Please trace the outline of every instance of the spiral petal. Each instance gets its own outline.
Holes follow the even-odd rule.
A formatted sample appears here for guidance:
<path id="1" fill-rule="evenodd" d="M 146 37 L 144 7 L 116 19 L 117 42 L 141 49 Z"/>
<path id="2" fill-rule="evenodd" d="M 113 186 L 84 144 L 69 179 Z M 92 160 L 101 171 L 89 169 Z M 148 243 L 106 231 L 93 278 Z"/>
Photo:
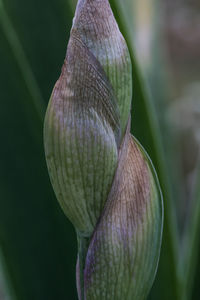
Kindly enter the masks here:
<path id="1" fill-rule="evenodd" d="M 111 86 L 108 81 L 105 73 L 101 66 L 93 55 L 83 43 L 79 39 L 72 36 L 69 43 L 65 63 L 62 70 L 62 73 L 54 88 L 45 118 L 44 135 L 46 159 L 52 184 L 58 200 L 67 216 L 81 233 L 85 235 L 90 235 L 93 230 L 109 191 L 117 164 L 118 156 L 118 143 L 120 138 L 119 115 L 116 100 Z"/>
<path id="2" fill-rule="evenodd" d="M 119 29 L 114 17 L 108 0 L 79 0 L 78 3 L 74 19 L 71 34 L 79 37 L 93 54 L 102 66 L 112 86 L 119 107 L 121 131 L 123 136 L 129 118 L 132 96 L 132 67 L 129 52 L 125 41 Z"/>
<path id="3" fill-rule="evenodd" d="M 151 163 L 145 152 L 134 138 L 127 132 L 121 151 L 119 162 L 112 188 L 106 203 L 105 209 L 93 235 L 86 258 L 85 277 L 85 295 L 87 300 L 126 300 L 137 300 L 146 299 L 153 282 L 157 266 L 160 250 L 162 231 L 162 199 L 157 178 Z"/>

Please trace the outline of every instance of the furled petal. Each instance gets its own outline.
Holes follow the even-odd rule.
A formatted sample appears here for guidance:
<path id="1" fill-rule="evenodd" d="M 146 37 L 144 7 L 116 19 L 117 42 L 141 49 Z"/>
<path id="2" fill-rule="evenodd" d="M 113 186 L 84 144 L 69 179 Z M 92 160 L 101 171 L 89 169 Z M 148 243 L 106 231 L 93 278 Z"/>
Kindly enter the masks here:
<path id="1" fill-rule="evenodd" d="M 69 42 L 66 59 L 61 75 L 53 91 L 46 115 L 44 132 L 45 148 L 46 156 L 49 172 L 54 190 L 59 201 L 65 213 L 77 229 L 85 235 L 91 234 L 98 218 L 110 188 L 112 180 L 117 164 L 118 155 L 117 144 L 120 138 L 119 117 L 115 98 L 112 89 L 102 68 L 94 56 L 82 42 L 81 40 L 72 36 Z"/>
<path id="2" fill-rule="evenodd" d="M 132 92 L 131 63 L 127 47 L 114 18 L 108 0 L 79 0 L 76 11 L 65 60 L 61 75 L 54 88 L 48 107 L 45 119 L 44 134 L 45 153 L 50 177 L 56 196 L 66 215 L 74 225 L 76 229 L 78 240 L 77 284 L 79 299 L 94 300 L 141 300 L 145 298 L 153 282 L 159 255 L 162 229 L 162 201 L 158 181 L 150 161 L 145 152 L 129 133 L 129 127 L 125 135 L 130 112 Z"/>
<path id="3" fill-rule="evenodd" d="M 120 123 L 123 137 L 129 116 L 132 97 L 132 67 L 129 52 L 125 41 L 119 29 L 114 17 L 108 0 L 79 0 L 73 23 L 72 34 L 77 36 L 77 34 L 84 43 L 97 59 L 102 66 L 112 86 L 119 106 L 120 118 Z"/>
<path id="4" fill-rule="evenodd" d="M 105 206 L 105 209 L 95 231 L 91 241 L 86 259 L 85 275 L 85 299 L 90 300 L 139 300 L 146 299 L 148 293 L 152 285 L 156 271 L 160 250 L 162 230 L 162 199 L 157 178 L 151 163 L 148 157 L 136 140 L 127 132 L 121 151 L 119 162 L 112 188 Z"/>
<path id="5" fill-rule="evenodd" d="M 107 198 L 118 162 L 118 151 L 123 131 L 126 126 L 130 112 L 130 106 L 132 89 L 131 84 L 131 62 L 126 44 L 119 30 L 111 10 L 108 0 L 79 0 L 77 7 L 69 42 L 65 61 L 61 75 L 54 88 L 47 111 L 45 119 L 44 133 L 45 151 L 48 168 L 53 187 L 58 200 L 67 216 L 72 222 L 79 233 L 84 236 L 91 235 Z"/>

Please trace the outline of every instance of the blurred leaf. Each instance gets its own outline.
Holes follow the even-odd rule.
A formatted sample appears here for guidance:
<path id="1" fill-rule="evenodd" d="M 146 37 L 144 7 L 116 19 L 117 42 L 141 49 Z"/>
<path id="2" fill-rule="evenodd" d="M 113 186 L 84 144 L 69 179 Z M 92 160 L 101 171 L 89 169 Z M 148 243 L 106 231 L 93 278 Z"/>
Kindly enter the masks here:
<path id="1" fill-rule="evenodd" d="M 0 155 L 1 159 L 0 178 L 0 191 L 1 195 L 0 208 L 0 242 L 9 274 L 18 299 L 22 300 L 33 299 L 76 299 L 75 278 L 76 240 L 73 228 L 59 208 L 54 196 L 49 182 L 43 150 L 42 131 L 42 125 L 43 112 L 40 119 L 34 106 L 33 97 L 38 100 L 43 97 L 47 104 L 53 85 L 58 77 L 64 59 L 67 40 L 71 26 L 72 15 L 66 1 L 24 1 L 8 0 L 4 2 L 4 12 L 0 11 L 0 58 L 1 72 L 0 76 L 2 100 L 0 113 L 1 141 Z M 38 107 L 44 105 L 38 101 Z M 5 10 L 6 11 L 7 25 L 5 21 Z M 42 94 L 38 98 L 37 93 Z"/>
<path id="2" fill-rule="evenodd" d="M 30 98 L 33 102 L 33 106 L 38 114 L 39 119 L 43 120 L 42 119 L 44 112 L 44 105 L 40 90 L 35 79 L 26 56 L 20 43 L 20 41 L 10 20 L 5 8 L 4 7 L 3 0 L 0 0 L 0 21 L 2 30 L 6 37 L 14 56 L 23 77 L 25 85 L 26 85 L 31 97 Z"/>
<path id="3" fill-rule="evenodd" d="M 185 225 L 185 232 L 182 245 L 182 255 L 179 261 L 179 276 L 181 295 L 181 299 L 198 299 L 199 293 L 199 261 L 200 263 L 199 256 L 200 234 L 200 187 L 199 189 L 200 183 L 200 161 L 199 161 L 197 170 L 196 175 L 193 196 L 189 216 Z M 198 282 L 196 282 L 196 277 Z"/>
<path id="4" fill-rule="evenodd" d="M 13 288 L 12 288 L 8 272 L 7 271 L 6 266 L 4 260 L 3 254 L 2 253 L 0 249 L 0 299 L 3 300 L 16 300 L 16 298 L 14 294 Z"/>

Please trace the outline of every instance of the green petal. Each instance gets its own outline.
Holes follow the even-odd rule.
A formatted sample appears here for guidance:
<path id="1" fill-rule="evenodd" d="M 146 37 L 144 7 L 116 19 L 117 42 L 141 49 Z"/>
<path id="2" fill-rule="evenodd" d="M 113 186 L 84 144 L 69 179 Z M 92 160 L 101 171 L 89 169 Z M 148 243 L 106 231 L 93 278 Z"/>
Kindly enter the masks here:
<path id="1" fill-rule="evenodd" d="M 102 209 L 110 188 L 117 164 L 118 156 L 118 143 L 120 138 L 119 115 L 116 102 L 112 88 L 108 81 L 105 73 L 101 66 L 93 55 L 80 39 L 72 34 L 69 42 L 66 59 L 63 67 L 61 75 L 55 86 L 47 111 L 45 120 L 44 133 L 45 152 L 49 172 L 52 184 L 58 200 L 67 216 L 72 222 L 78 231 L 85 236 L 89 236 L 92 232 Z"/>
<path id="2" fill-rule="evenodd" d="M 84 43 L 93 54 L 102 66 L 112 86 L 119 106 L 121 131 L 123 136 L 129 118 L 132 96 L 132 69 L 130 55 L 125 41 L 119 29 L 113 14 L 108 0 L 98 0 L 94 1 L 88 0 L 79 0 L 73 22 L 72 33 L 79 36 Z"/>
<path id="3" fill-rule="evenodd" d="M 147 155 L 138 143 L 131 135 L 127 133 L 121 150 L 118 168 L 115 177 L 103 214 L 92 238 L 86 259 L 85 278 L 85 294 L 87 300 L 122 300 L 140 300 L 146 298 L 151 287 L 155 276 L 160 250 L 163 223 L 162 210 L 162 198 L 157 177 L 150 161 Z"/>

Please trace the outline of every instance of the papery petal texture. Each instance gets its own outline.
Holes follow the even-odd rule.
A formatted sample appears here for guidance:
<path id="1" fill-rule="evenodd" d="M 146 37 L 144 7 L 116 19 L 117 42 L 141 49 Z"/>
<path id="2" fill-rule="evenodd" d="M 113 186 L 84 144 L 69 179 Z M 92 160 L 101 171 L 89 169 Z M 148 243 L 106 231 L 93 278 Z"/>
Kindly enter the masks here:
<path id="1" fill-rule="evenodd" d="M 90 300 L 130 300 L 137 300 L 146 299 L 149 291 L 153 283 L 157 267 L 160 249 L 162 233 L 162 198 L 157 177 L 153 168 L 151 162 L 145 152 L 136 140 L 127 132 L 120 153 L 119 162 L 114 181 L 103 213 L 93 235 L 88 251 L 86 259 L 86 266 L 84 274 L 85 278 L 85 299 Z"/>
<path id="2" fill-rule="evenodd" d="M 119 117 L 115 97 L 112 89 L 101 66 L 85 45 L 77 38 L 71 37 L 68 47 L 66 59 L 61 76 L 55 86 L 48 108 L 45 121 L 44 136 L 45 134 L 45 147 L 47 162 L 52 183 L 57 197 L 65 213 L 79 231 L 86 235 L 92 232 L 108 194 L 117 163 L 118 155 L 117 144 L 120 137 Z"/>
<path id="3" fill-rule="evenodd" d="M 119 29 L 115 19 L 108 0 L 79 0 L 74 18 L 72 30 L 72 34 L 79 37 L 93 54 L 97 59 L 103 68 L 113 88 L 117 101 L 119 107 L 121 131 L 123 136 L 127 123 L 129 117 L 132 97 L 132 67 L 129 52 L 125 41 Z"/>
<path id="4" fill-rule="evenodd" d="M 124 129 L 127 123 L 130 112 L 131 95 L 132 91 L 131 80 L 131 62 L 126 44 L 119 30 L 108 1 L 104 0 L 80 0 L 77 5 L 66 56 L 61 75 L 54 88 L 48 107 L 45 119 L 44 133 L 45 151 L 48 168 L 53 187 L 58 200 L 67 216 L 81 235 L 86 236 L 91 235 L 105 203 L 109 192 L 118 162 L 118 152 Z"/>
<path id="5" fill-rule="evenodd" d="M 78 257 L 76 270 L 78 295 L 80 300 L 141 300 L 146 298 L 153 282 L 159 257 L 163 223 L 163 216 L 162 197 L 156 173 L 148 156 L 142 147 L 130 133 L 130 114 L 132 95 L 132 70 L 130 57 L 126 43 L 120 32 L 114 17 L 108 0 L 79 0 L 77 6 L 64 63 L 61 74 L 53 90 L 46 114 L 44 126 L 44 142 L 46 159 L 51 182 L 58 200 L 64 212 L 73 224 L 77 233 L 78 247 Z"/>

